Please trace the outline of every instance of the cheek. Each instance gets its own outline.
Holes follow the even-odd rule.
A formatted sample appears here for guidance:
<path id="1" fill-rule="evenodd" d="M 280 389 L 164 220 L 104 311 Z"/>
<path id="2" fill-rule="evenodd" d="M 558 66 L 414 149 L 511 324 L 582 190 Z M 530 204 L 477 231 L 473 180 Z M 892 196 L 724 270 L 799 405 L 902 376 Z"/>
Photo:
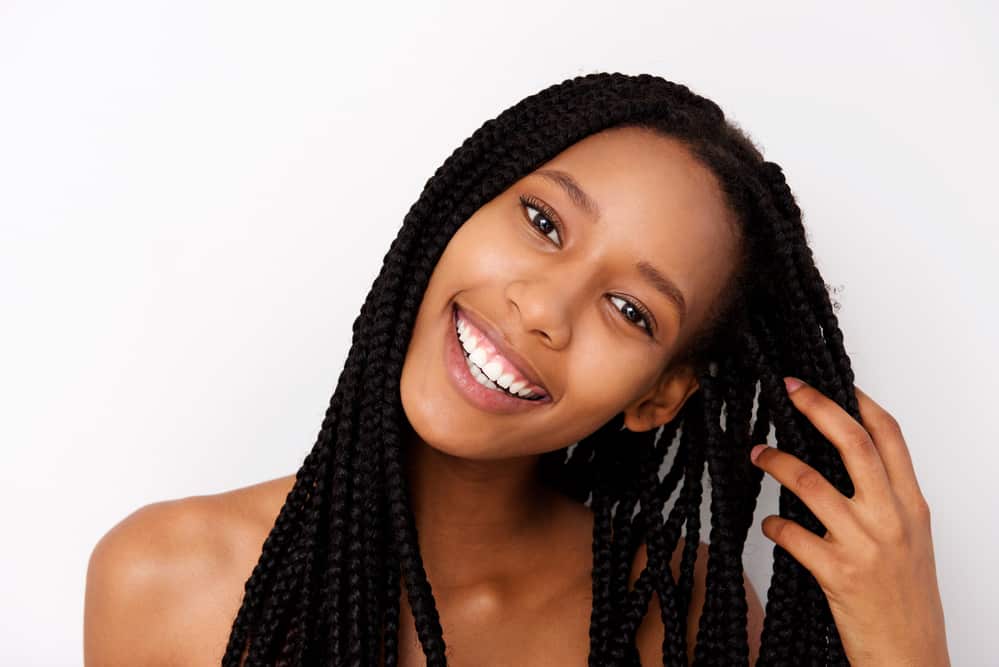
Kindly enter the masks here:
<path id="1" fill-rule="evenodd" d="M 416 331 L 420 331 L 420 319 L 431 311 L 435 316 L 457 292 L 470 289 L 491 279 L 509 272 L 509 266 L 504 264 L 501 259 L 505 252 L 496 243 L 487 241 L 481 231 L 482 223 L 473 216 L 455 234 L 450 240 L 433 268 L 419 308 Z"/>
<path id="2" fill-rule="evenodd" d="M 585 339 L 578 335 L 574 343 L 579 346 L 573 351 L 573 362 L 567 367 L 565 402 L 582 419 L 587 419 L 587 415 L 594 414 L 598 420 L 594 428 L 619 412 L 636 399 L 654 379 L 655 367 L 647 355 L 614 337 L 614 328 L 602 321 L 597 329 L 592 329 Z"/>
<path id="3" fill-rule="evenodd" d="M 471 234 L 454 242 L 449 248 L 453 251 L 448 262 L 448 274 L 467 285 L 502 282 L 519 273 L 525 257 L 524 250 L 510 242 L 509 236 L 497 232 L 486 235 L 482 234 Z"/>
<path id="4" fill-rule="evenodd" d="M 437 265 L 444 265 L 445 273 L 464 282 L 494 281 L 499 276 L 509 276 L 523 268 L 532 256 L 528 243 L 532 241 L 521 221 L 516 218 L 516 212 L 506 211 L 494 201 L 480 209 L 461 226 L 449 242 Z"/>

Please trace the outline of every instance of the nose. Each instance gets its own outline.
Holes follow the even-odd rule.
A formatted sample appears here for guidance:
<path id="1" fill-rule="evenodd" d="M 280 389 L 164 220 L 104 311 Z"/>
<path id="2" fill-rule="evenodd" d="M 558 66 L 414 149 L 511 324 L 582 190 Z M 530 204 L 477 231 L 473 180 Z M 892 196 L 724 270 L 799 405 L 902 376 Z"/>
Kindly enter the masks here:
<path id="1" fill-rule="evenodd" d="M 571 332 L 569 313 L 569 297 L 568 290 L 561 290 L 555 280 L 517 280 L 509 283 L 506 289 L 506 299 L 518 313 L 520 326 L 531 334 L 538 334 L 547 346 L 554 349 L 562 349 L 569 343 Z"/>

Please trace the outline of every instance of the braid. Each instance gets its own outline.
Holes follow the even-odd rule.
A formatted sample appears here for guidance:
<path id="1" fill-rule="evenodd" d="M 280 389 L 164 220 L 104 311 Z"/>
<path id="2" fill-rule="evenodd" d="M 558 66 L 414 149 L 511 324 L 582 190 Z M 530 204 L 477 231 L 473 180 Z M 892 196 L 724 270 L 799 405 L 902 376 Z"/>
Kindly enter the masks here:
<path id="1" fill-rule="evenodd" d="M 774 431 L 778 446 L 814 467 L 846 495 L 853 495 L 852 484 L 835 449 L 791 404 L 781 379 L 787 374 L 803 378 L 859 419 L 851 365 L 828 293 L 809 248 L 799 209 L 779 165 L 764 159 L 750 139 L 727 119 L 719 106 L 682 85 L 648 74 L 597 73 L 571 78 L 526 97 L 486 122 L 454 150 L 430 178 L 405 217 L 353 325 L 353 340 L 312 450 L 307 454 L 247 581 L 222 660 L 222 665 L 398 665 L 401 595 L 406 595 L 428 666 L 446 666 L 446 643 L 431 585 L 424 567 L 405 474 L 407 425 L 399 393 L 400 377 L 415 320 L 432 272 L 453 235 L 469 217 L 519 179 L 582 138 L 613 127 L 638 127 L 680 140 L 715 177 L 736 225 L 739 253 L 731 277 L 697 333 L 688 337 L 669 361 L 671 367 L 691 364 L 699 384 L 672 421 L 644 434 L 621 430 L 620 415 L 575 444 L 540 455 L 541 481 L 594 511 L 589 665 L 639 665 L 635 636 L 655 592 L 664 626 L 663 665 L 686 665 L 688 652 L 685 628 L 693 590 L 705 472 L 709 479 L 711 520 L 704 608 L 698 623 L 694 659 L 697 666 L 747 664 L 746 606 L 741 557 L 761 487 L 762 471 L 748 463 L 748 449 Z M 847 665 L 826 598 L 809 572 L 776 545 L 758 665 Z M 789 490 L 781 488 L 778 513 L 821 535 L 825 528 Z M 630 568 L 642 542 L 647 545 L 648 562 L 629 589 Z M 682 532 L 686 537 L 676 580 L 669 566 Z M 663 473 L 670 450 L 676 451 L 671 467 Z"/>

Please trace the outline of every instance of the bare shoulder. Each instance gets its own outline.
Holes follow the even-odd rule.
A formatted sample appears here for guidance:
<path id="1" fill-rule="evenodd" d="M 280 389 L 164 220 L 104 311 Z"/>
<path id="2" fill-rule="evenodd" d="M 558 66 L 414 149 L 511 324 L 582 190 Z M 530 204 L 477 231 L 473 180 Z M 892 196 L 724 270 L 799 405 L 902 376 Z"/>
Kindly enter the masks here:
<path id="1" fill-rule="evenodd" d="M 653 592 L 647 613 L 638 629 L 636 640 L 642 667 L 662 665 L 662 644 L 665 630 L 662 622 L 658 595 Z M 688 623 L 685 631 L 688 650 L 688 663 L 692 664 L 699 620 L 704 606 L 708 551 L 708 543 L 699 542 L 694 568 L 694 586 L 688 612 Z M 749 665 L 755 664 L 758 655 L 760 632 L 762 628 L 764 611 L 759 598 L 747 575 L 743 572 L 747 602 L 749 609 L 747 625 L 749 642 Z M 629 579 L 630 589 L 647 564 L 647 550 L 644 542 L 637 552 Z M 686 540 L 681 536 L 671 559 L 670 567 L 675 581 L 679 578 L 682 556 Z"/>
<path id="2" fill-rule="evenodd" d="M 95 545 L 88 564 L 84 610 L 84 659 L 86 665 L 219 665 L 231 625 L 242 599 L 243 586 L 256 563 L 264 541 L 295 479 L 292 475 L 221 493 L 156 502 L 139 508 L 113 526 Z"/>

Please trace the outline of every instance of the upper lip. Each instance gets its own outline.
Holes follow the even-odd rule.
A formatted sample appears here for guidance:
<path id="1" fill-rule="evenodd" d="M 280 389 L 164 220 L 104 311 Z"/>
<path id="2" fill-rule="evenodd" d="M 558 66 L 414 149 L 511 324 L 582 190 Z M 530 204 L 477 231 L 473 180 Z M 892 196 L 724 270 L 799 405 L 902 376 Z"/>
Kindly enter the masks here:
<path id="1" fill-rule="evenodd" d="M 461 305 L 455 304 L 460 318 L 468 321 L 480 330 L 484 332 L 498 352 L 513 364 L 519 373 L 533 384 L 542 388 L 548 397 L 552 395 L 544 383 L 539 380 L 537 374 L 529 362 L 514 349 L 503 332 L 493 325 L 489 321 Z"/>

